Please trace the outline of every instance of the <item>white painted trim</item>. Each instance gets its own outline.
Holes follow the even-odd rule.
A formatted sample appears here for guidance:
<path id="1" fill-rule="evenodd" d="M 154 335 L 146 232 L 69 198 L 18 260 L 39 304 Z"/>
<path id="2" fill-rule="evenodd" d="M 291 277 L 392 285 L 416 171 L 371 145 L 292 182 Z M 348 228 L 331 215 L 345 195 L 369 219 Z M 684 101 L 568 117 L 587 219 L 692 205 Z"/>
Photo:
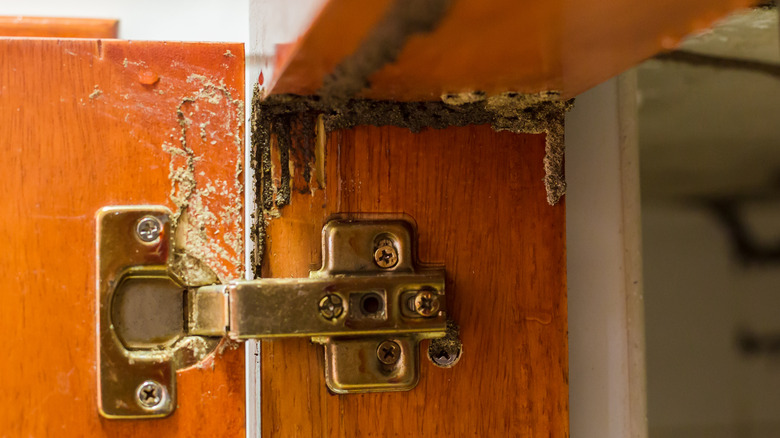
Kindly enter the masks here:
<path id="1" fill-rule="evenodd" d="M 275 50 L 278 44 L 294 42 L 305 29 L 316 13 L 324 5 L 324 0 L 257 0 L 249 2 L 247 18 L 249 29 L 248 44 L 246 48 L 246 72 L 247 124 L 245 166 L 246 243 L 245 264 L 248 279 L 252 278 L 252 252 L 254 248 L 251 232 L 255 220 L 263 220 L 255 213 L 254 170 L 251 165 L 251 104 L 253 89 L 262 70 L 266 85 L 271 80 Z M 258 438 L 262 437 L 261 345 L 260 341 L 248 340 L 245 344 L 246 437 L 251 438 Z"/>
<path id="2" fill-rule="evenodd" d="M 632 70 L 618 77 L 618 112 L 619 116 L 623 229 L 624 272 L 626 307 L 628 368 L 629 416 L 629 438 L 644 438 L 648 437 L 647 407 L 645 325 L 644 313 L 641 208 L 637 103 L 637 72 Z"/>
<path id="3" fill-rule="evenodd" d="M 254 279 L 253 252 L 255 248 L 255 243 L 252 237 L 252 231 L 256 221 L 255 172 L 252 161 L 251 127 L 253 90 L 262 67 L 261 36 L 257 25 L 260 21 L 262 12 L 262 3 L 258 1 L 249 1 L 247 18 L 249 29 L 248 41 L 245 47 L 245 63 L 246 128 L 245 143 L 244 172 L 245 202 L 245 234 L 244 238 L 245 246 L 245 279 Z M 261 412 L 261 403 L 262 397 L 261 386 L 261 345 L 259 340 L 249 340 L 244 343 L 245 365 L 245 396 L 246 438 L 258 438 L 262 437 Z"/>
<path id="4" fill-rule="evenodd" d="M 579 438 L 647 438 L 644 343 L 644 311 L 642 298 L 641 237 L 638 156 L 636 125 L 636 79 L 632 72 L 622 77 L 610 80 L 580 95 L 566 119 L 567 237 L 569 340 L 570 422 L 571 436 Z"/>

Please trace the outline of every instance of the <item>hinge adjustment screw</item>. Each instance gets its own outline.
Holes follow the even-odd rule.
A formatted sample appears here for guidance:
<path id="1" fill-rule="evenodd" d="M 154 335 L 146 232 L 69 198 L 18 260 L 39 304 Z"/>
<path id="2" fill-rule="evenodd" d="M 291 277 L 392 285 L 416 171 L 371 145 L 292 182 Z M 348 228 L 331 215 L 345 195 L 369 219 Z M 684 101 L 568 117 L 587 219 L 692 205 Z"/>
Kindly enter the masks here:
<path id="1" fill-rule="evenodd" d="M 319 311 L 322 316 L 326 319 L 331 320 L 338 318 L 343 312 L 343 303 L 342 299 L 338 295 L 332 294 L 328 294 L 321 299 L 319 303 Z"/>
<path id="2" fill-rule="evenodd" d="M 421 316 L 428 317 L 435 315 L 440 308 L 440 304 L 438 294 L 428 290 L 424 290 L 417 293 L 414 298 L 414 311 Z"/>

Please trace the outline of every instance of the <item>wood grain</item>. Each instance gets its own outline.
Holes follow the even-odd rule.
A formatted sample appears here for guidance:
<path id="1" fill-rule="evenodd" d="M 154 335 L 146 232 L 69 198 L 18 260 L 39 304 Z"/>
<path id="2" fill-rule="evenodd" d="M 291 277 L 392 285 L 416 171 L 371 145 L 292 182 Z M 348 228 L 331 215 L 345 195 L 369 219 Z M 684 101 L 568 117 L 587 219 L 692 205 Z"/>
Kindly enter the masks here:
<path id="1" fill-rule="evenodd" d="M 0 267 L 0 332 L 4 333 L 4 358 L 0 364 L 0 436 L 241 436 L 244 432 L 244 374 L 243 349 L 228 349 L 208 367 L 178 373 L 178 410 L 168 419 L 145 421 L 106 420 L 98 416 L 96 396 L 95 213 L 102 206 L 130 204 L 164 204 L 176 211 L 170 192 L 181 193 L 182 136 L 194 152 L 196 188 L 217 187 L 208 194 L 197 192 L 191 197 L 216 213 L 235 206 L 242 193 L 236 170 L 241 157 L 242 108 L 224 95 L 227 91 L 240 103 L 243 98 L 243 47 L 239 44 L 217 44 L 0 38 L 0 179 L 5 193 L 0 198 Z M 225 277 L 241 277 L 239 249 L 223 240 L 213 240 L 228 255 L 210 260 L 212 268 Z M 220 215 L 205 227 L 209 233 L 242 231 L 241 208 L 237 215 Z M 182 131 L 187 122 L 205 128 Z"/>
<path id="2" fill-rule="evenodd" d="M 13 37 L 46 37 L 69 38 L 117 38 L 119 21 L 114 19 L 77 18 L 61 17 L 40 17 L 18 16 L 0 16 L 0 36 Z"/>
<path id="3" fill-rule="evenodd" d="M 438 100 L 442 94 L 481 90 L 491 95 L 507 91 L 531 93 L 552 90 L 561 91 L 564 98 L 572 97 L 625 70 L 660 51 L 674 48 L 684 36 L 707 29 L 717 20 L 734 11 L 752 6 L 756 0 L 658 0 L 638 2 L 594 0 L 493 0 L 460 0 L 455 2 L 431 32 L 411 34 L 403 43 L 396 59 L 389 59 L 368 77 L 356 76 L 352 82 L 368 84 L 359 97 L 403 101 Z M 343 61 L 353 54 L 375 32 L 384 35 L 400 32 L 401 23 L 382 21 L 393 1 L 330 0 L 280 64 L 285 67 L 276 70 L 270 90 L 272 94 L 315 94 Z M 393 49 L 382 42 L 363 53 L 367 54 L 358 65 L 370 64 Z M 428 1 L 417 4 L 435 4 L 440 1 Z M 416 2 L 404 3 L 407 8 Z"/>
<path id="4" fill-rule="evenodd" d="M 451 370 L 434 367 L 423 350 L 420 385 L 410 392 L 354 395 L 330 395 L 324 386 L 322 349 L 304 340 L 267 341 L 262 344 L 262 416 L 264 437 L 552 436 L 568 437 L 568 391 L 564 205 L 548 206 L 543 183 L 544 136 L 494 132 L 489 126 L 456 127 L 413 134 L 399 127 L 363 127 L 331 133 L 326 145 L 326 189 L 313 191 L 296 180 L 290 205 L 280 208 L 280 217 L 271 220 L 267 228 L 267 246 L 263 276 L 277 277 L 306 276 L 309 270 L 320 266 L 320 229 L 327 216 L 338 213 L 387 213 L 411 215 L 418 223 L 419 255 L 423 262 L 443 263 L 447 270 L 447 306 L 461 329 L 464 356 Z M 293 162 L 295 169 L 312 163 Z"/>

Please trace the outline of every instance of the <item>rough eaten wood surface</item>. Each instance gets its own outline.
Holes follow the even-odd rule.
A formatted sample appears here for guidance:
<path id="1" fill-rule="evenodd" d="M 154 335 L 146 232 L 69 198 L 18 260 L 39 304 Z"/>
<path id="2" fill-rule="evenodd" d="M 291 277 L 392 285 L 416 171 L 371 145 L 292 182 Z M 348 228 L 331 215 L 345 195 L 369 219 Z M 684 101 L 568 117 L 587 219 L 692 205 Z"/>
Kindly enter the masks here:
<path id="1" fill-rule="evenodd" d="M 320 136 L 314 153 L 298 154 L 294 140 L 285 153 L 293 181 L 288 204 L 265 209 L 266 251 L 262 273 L 264 277 L 304 276 L 320 266 L 320 230 L 327 217 L 336 213 L 380 213 L 407 214 L 416 220 L 419 234 L 419 254 L 421 261 L 445 264 L 447 271 L 447 306 L 459 327 L 464 352 L 458 364 L 448 369 L 435 367 L 422 352 L 420 385 L 410 392 L 352 395 L 329 395 L 324 383 L 322 348 L 305 340 L 268 341 L 262 343 L 262 424 L 264 437 L 342 437 L 493 436 L 568 437 L 568 377 L 564 202 L 551 207 L 538 183 L 544 176 L 545 135 L 496 132 L 488 125 L 423 130 L 416 134 L 404 128 L 364 126 L 332 132 L 328 138 Z M 270 177 L 276 185 L 282 180 L 281 153 L 275 145 L 271 150 Z M 315 169 L 324 164 L 324 187 L 310 178 L 308 184 L 299 168 Z"/>
<path id="2" fill-rule="evenodd" d="M 0 239 L 6 249 L 0 253 L 0 289 L 0 331 L 8 335 L 3 342 L 5 357 L 0 363 L 0 436 L 242 436 L 244 432 L 244 374 L 243 349 L 224 349 L 208 367 L 178 372 L 178 408 L 170 418 L 150 421 L 106 420 L 98 416 L 95 332 L 95 212 L 104 205 L 163 204 L 175 211 L 180 224 L 177 244 L 190 269 L 225 279 L 241 277 L 242 232 L 241 177 L 244 70 L 243 45 L 221 44 L 38 39 L 0 39 L 0 180 L 6 193 L 0 198 Z"/>

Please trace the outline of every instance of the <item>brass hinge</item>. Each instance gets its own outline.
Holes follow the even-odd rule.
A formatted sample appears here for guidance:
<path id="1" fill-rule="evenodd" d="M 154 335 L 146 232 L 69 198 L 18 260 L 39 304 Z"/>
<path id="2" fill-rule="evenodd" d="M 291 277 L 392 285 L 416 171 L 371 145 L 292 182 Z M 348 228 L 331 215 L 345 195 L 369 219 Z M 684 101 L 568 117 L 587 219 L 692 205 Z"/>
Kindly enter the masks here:
<path id="1" fill-rule="evenodd" d="M 208 361 L 224 339 L 239 340 L 306 336 L 324 346 L 325 383 L 332 392 L 339 393 L 410 390 L 417 384 L 419 369 L 419 344 L 422 339 L 442 337 L 445 333 L 444 269 L 420 266 L 416 260 L 414 227 L 405 220 L 333 220 L 324 225 L 322 236 L 323 268 L 310 273 L 310 278 L 239 280 L 217 285 L 186 285 L 171 270 L 174 257 L 170 210 L 159 206 L 103 207 L 97 214 L 97 272 L 99 386 L 98 405 L 102 415 L 111 418 L 137 418 L 160 417 L 171 414 L 176 406 L 176 370 Z"/>

